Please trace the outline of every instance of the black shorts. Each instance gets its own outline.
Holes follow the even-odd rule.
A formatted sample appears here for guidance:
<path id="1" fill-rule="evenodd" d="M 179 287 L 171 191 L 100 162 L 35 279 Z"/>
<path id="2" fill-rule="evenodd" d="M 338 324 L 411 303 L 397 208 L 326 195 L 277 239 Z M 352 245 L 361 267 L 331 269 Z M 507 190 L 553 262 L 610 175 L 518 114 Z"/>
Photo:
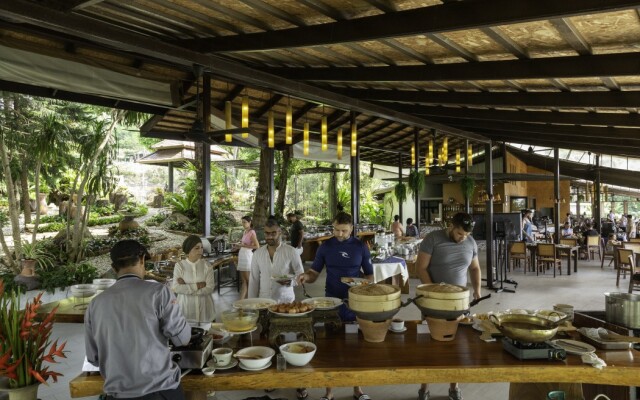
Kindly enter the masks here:
<path id="1" fill-rule="evenodd" d="M 128 400 L 185 400 L 184 392 L 183 391 L 181 385 L 174 389 L 171 389 L 150 393 L 143 396 L 131 398 L 125 398 Z M 104 398 L 106 400 L 119 400 L 124 398 L 117 398 L 107 394 Z"/>

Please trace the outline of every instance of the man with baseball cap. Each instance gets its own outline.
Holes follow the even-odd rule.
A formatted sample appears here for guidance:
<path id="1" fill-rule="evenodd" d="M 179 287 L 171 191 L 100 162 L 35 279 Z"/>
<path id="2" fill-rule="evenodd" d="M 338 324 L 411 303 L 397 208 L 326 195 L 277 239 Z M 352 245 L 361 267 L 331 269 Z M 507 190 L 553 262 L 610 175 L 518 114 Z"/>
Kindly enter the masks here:
<path id="1" fill-rule="evenodd" d="M 191 329 L 184 317 L 175 297 L 169 288 L 157 282 L 143 280 L 145 272 L 144 263 L 149 256 L 147 249 L 136 240 L 122 240 L 115 244 L 110 253 L 113 268 L 117 274 L 117 282 L 92 300 L 85 314 L 85 348 L 88 362 L 99 368 L 105 380 L 104 387 L 107 399 L 156 399 L 183 400 L 184 396 L 180 383 L 180 369 L 171 359 L 168 339 L 176 346 L 187 345 L 191 337 Z"/>

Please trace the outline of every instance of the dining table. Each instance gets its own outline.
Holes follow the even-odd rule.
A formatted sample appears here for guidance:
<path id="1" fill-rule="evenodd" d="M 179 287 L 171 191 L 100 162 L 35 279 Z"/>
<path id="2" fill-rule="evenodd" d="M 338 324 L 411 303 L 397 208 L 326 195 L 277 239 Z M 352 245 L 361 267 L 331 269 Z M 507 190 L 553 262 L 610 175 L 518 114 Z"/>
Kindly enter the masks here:
<path id="1" fill-rule="evenodd" d="M 373 273 L 373 281 L 376 283 L 384 281 L 392 277 L 392 284 L 397 285 L 404 289 L 409 278 L 409 273 L 405 259 L 394 256 L 389 256 L 382 260 L 372 259 Z"/>
<path id="2" fill-rule="evenodd" d="M 181 380 L 184 391 L 191 392 L 221 391 L 274 388 L 323 387 L 337 387 L 404 384 L 462 382 L 484 383 L 491 382 L 527 382 L 531 383 L 550 382 L 583 383 L 607 385 L 632 386 L 640 384 L 640 353 L 635 350 L 597 350 L 595 354 L 606 362 L 607 366 L 601 370 L 582 362 L 580 356 L 568 355 L 566 360 L 519 360 L 504 350 L 500 339 L 488 343 L 480 339 L 480 333 L 471 326 L 459 326 L 454 339 L 450 341 L 436 341 L 427 333 L 418 333 L 417 326 L 421 321 L 406 321 L 407 330 L 401 333 L 388 332 L 383 342 L 375 343 L 364 341 L 361 333 L 346 333 L 344 329 L 332 331 L 328 330 L 322 335 L 316 334 L 315 341 L 317 352 L 309 364 L 301 367 L 287 366 L 285 371 L 278 371 L 275 364 L 259 371 L 246 371 L 237 367 L 218 371 L 211 377 L 205 376 L 197 369 L 188 373 Z M 81 373 L 69 382 L 71 398 L 100 395 L 104 379 L 99 374 Z M 257 331 L 247 335 L 234 336 L 233 340 L 223 345 L 237 350 L 250 345 L 268 345 L 267 341 Z M 570 335 L 576 332 L 566 332 Z"/>
<path id="3" fill-rule="evenodd" d="M 556 254 L 567 254 L 567 275 L 571 275 L 571 259 L 573 259 L 574 268 L 574 272 L 577 273 L 580 246 L 575 246 L 559 244 L 556 244 Z M 530 262 L 531 268 L 536 268 L 536 264 L 537 250 L 538 242 L 527 242 L 526 246 L 529 251 L 530 255 Z"/>

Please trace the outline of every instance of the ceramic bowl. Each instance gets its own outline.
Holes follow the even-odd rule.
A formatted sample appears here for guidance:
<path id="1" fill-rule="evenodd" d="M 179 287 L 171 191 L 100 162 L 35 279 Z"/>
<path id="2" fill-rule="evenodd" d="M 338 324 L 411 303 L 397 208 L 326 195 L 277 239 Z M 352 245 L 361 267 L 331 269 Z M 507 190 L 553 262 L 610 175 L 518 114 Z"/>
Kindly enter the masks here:
<path id="1" fill-rule="evenodd" d="M 202 369 L 202 371 L 203 375 L 208 376 L 210 376 L 209 377 L 214 375 L 216 368 L 212 367 L 206 367 Z"/>
<path id="2" fill-rule="evenodd" d="M 275 354 L 275 350 L 269 347 L 261 346 L 252 346 L 240 350 L 235 353 L 235 355 L 238 359 L 241 365 L 249 369 L 259 369 L 264 367 L 270 362 L 272 358 Z M 249 356 L 260 357 L 258 358 L 244 358 L 241 356 Z"/>
<path id="3" fill-rule="evenodd" d="M 293 342 L 284 344 L 279 347 L 280 352 L 288 363 L 294 366 L 303 366 L 309 363 L 316 353 L 317 348 L 315 344 L 311 342 L 300 341 L 298 342 Z"/>
<path id="4" fill-rule="evenodd" d="M 71 294 L 75 297 L 85 298 L 86 297 L 90 297 L 96 294 L 96 285 L 90 284 L 78 284 L 76 285 L 71 285 L 70 290 Z"/>

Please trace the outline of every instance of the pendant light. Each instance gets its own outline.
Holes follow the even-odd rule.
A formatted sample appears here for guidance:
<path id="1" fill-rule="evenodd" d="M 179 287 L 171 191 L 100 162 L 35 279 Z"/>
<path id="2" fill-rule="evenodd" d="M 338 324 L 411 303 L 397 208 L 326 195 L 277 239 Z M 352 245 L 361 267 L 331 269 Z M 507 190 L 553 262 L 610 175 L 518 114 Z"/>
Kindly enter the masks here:
<path id="1" fill-rule="evenodd" d="M 337 134 L 337 159 L 340 160 L 342 159 L 343 151 L 343 133 L 342 128 L 339 128 Z"/>
<path id="2" fill-rule="evenodd" d="M 248 95 L 245 94 L 242 99 L 241 118 L 241 126 L 244 130 L 249 128 L 249 99 Z M 248 131 L 243 131 L 242 133 L 242 137 L 245 138 L 249 137 Z"/>
<path id="3" fill-rule="evenodd" d="M 268 147 L 270 148 L 274 148 L 274 133 L 275 135 L 274 128 L 274 114 L 273 110 L 269 110 L 268 113 Z"/>
<path id="4" fill-rule="evenodd" d="M 303 131 L 303 155 L 305 155 L 305 156 L 309 154 L 309 123 L 305 121 Z"/>
<path id="5" fill-rule="evenodd" d="M 456 161 L 455 159 L 456 165 L 456 173 L 460 173 L 461 171 L 460 163 L 460 159 L 461 155 L 460 148 L 457 148 L 456 151 Z"/>
<path id="6" fill-rule="evenodd" d="M 411 149 L 411 165 L 414 166 L 415 166 L 416 159 L 415 156 L 415 144 L 412 144 Z"/>
<path id="7" fill-rule="evenodd" d="M 351 125 L 351 156 L 353 157 L 357 156 L 357 123 L 354 119 Z"/>
<path id="8" fill-rule="evenodd" d="M 289 103 L 286 110 L 285 125 L 285 140 L 286 144 L 292 144 L 292 128 L 293 130 L 292 124 L 293 126 L 292 119 L 292 108 L 290 102 L 290 97 L 289 99 Z"/>
<path id="9" fill-rule="evenodd" d="M 232 105 L 231 101 L 226 101 L 225 104 L 225 129 L 228 130 L 232 129 Z M 228 143 L 232 142 L 232 134 L 226 132 L 225 137 L 225 142 L 229 142 Z"/>
<path id="10" fill-rule="evenodd" d="M 321 149 L 322 151 L 326 151 L 328 149 L 328 145 L 327 140 L 328 142 L 327 123 L 327 117 L 323 114 L 321 121 Z"/>
<path id="11" fill-rule="evenodd" d="M 468 166 L 472 166 L 473 164 L 473 146 L 470 144 L 469 143 L 467 150 L 467 156 Z"/>

